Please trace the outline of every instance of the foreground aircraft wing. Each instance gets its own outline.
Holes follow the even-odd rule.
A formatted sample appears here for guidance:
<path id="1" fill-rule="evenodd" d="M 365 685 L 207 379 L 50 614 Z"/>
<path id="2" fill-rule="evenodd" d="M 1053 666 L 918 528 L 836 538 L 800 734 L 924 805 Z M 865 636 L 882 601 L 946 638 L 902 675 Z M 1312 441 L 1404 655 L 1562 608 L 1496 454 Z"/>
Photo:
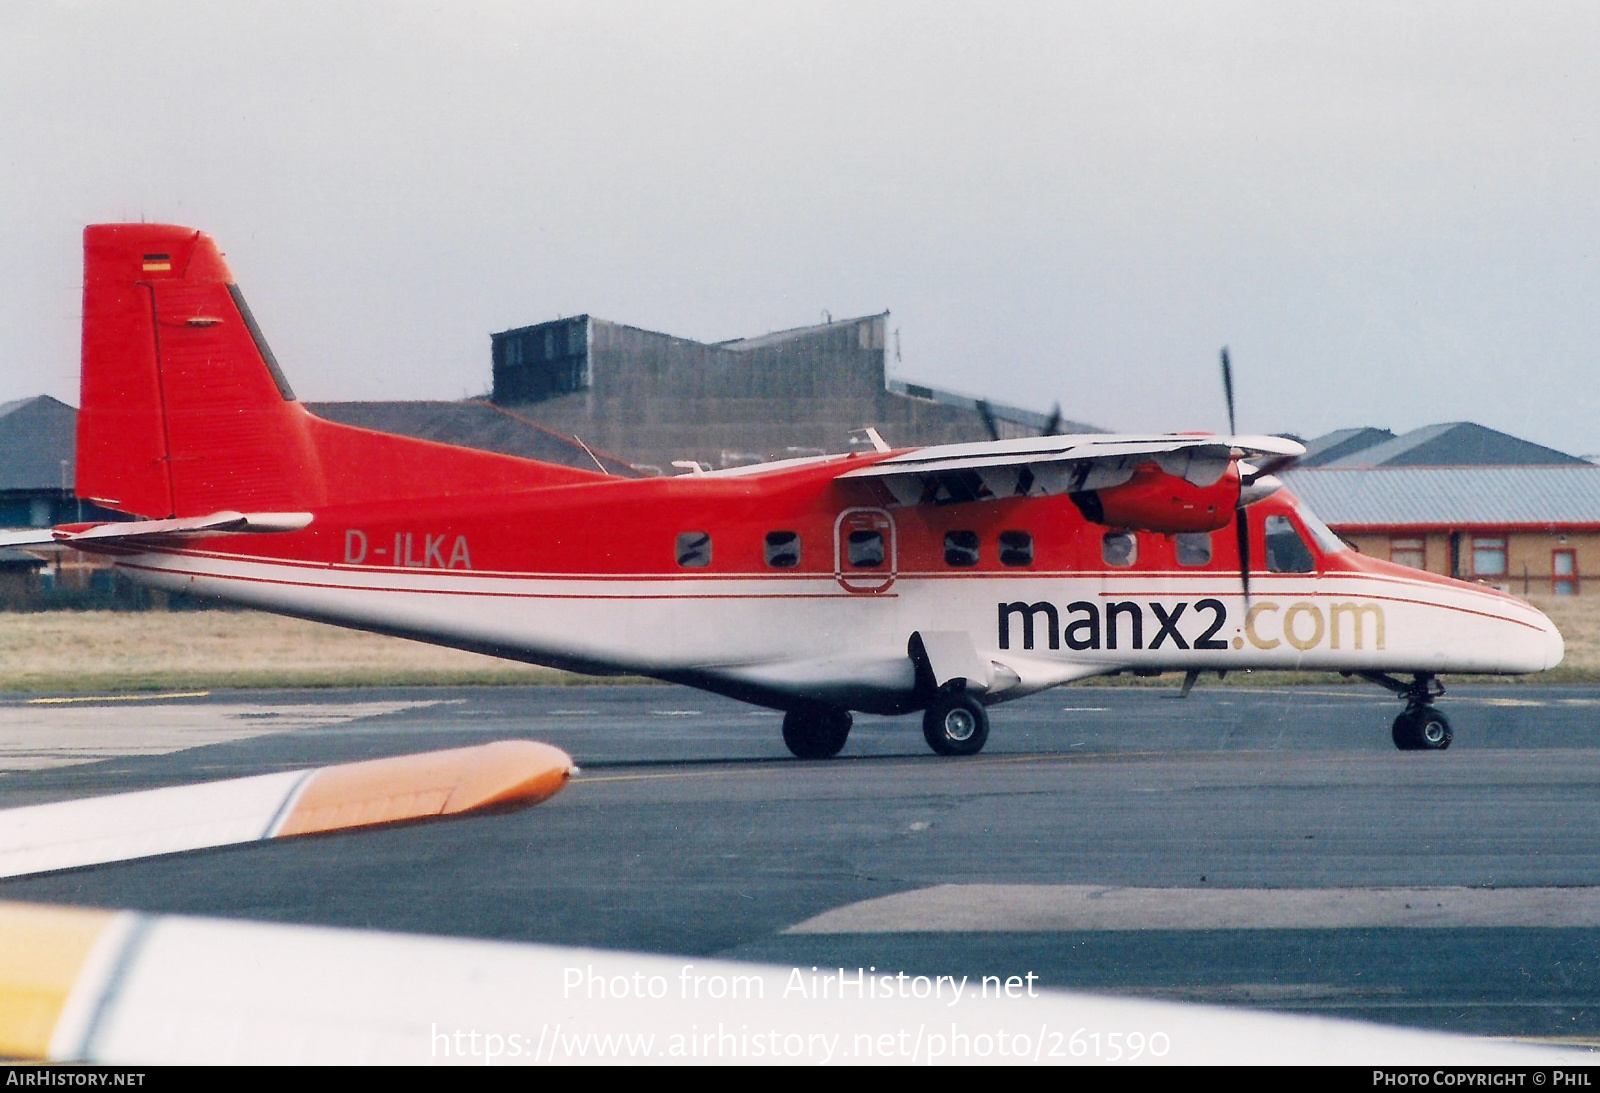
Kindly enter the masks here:
<path id="1" fill-rule="evenodd" d="M 576 769 L 570 756 L 553 746 L 522 740 L 511 741 L 272 774 L 0 810 L 0 877 L 12 877 L 270 839 L 537 804 L 561 790 Z"/>
<path id="2" fill-rule="evenodd" d="M 312 513 L 298 512 L 248 513 L 222 511 L 205 516 L 93 524 L 69 524 L 56 527 L 0 533 L 0 547 L 75 547 L 96 544 L 116 544 L 150 537 L 224 533 L 268 533 L 300 530 L 312 523 Z"/>
<path id="3" fill-rule="evenodd" d="M 827 994 L 798 968 L 715 959 L 0 902 L 0 1054 L 14 1058 L 132 1066 L 159 1064 L 305 1064 L 796 1063 L 898 1064 L 991 1061 L 995 1044 L 1010 1042 L 1009 1061 L 1091 1064 L 1084 1030 L 1129 1029 L 1123 1056 L 1130 1060 L 1186 1064 L 1584 1067 L 1594 1055 L 1566 1045 L 1515 1042 L 1309 1016 L 1034 988 L 993 997 L 962 976 L 964 997 L 986 999 L 959 1012 L 959 1028 L 952 1023 L 951 996 L 910 990 L 904 973 L 845 978 Z"/>
<path id="4" fill-rule="evenodd" d="M 843 479 L 875 479 L 887 488 L 901 506 L 1094 491 L 1128 484 L 1139 466 L 1154 463 L 1163 471 L 1201 488 L 1216 484 L 1234 460 L 1261 457 L 1266 467 L 1301 456 L 1306 449 L 1296 441 L 1274 436 L 1080 434 L 1035 437 L 918 448 L 839 475 Z"/>

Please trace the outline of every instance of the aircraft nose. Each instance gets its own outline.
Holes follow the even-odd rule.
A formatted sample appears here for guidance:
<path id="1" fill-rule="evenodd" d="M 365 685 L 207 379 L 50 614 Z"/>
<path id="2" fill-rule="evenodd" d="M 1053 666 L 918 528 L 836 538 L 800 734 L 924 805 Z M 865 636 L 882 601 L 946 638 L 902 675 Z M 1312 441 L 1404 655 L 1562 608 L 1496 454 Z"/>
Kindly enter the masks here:
<path id="1" fill-rule="evenodd" d="M 1548 617 L 1544 615 L 1545 631 L 1545 669 L 1553 668 L 1560 664 L 1564 656 L 1564 639 L 1554 624 Z"/>

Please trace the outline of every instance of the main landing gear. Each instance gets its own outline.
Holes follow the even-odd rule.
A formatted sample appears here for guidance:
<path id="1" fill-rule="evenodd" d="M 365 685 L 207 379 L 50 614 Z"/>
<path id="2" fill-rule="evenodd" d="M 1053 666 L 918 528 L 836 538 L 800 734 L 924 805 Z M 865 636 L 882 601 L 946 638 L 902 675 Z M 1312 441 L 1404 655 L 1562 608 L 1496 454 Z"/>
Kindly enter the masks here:
<path id="1" fill-rule="evenodd" d="M 804 759 L 821 759 L 832 758 L 840 752 L 844 746 L 853 723 L 850 711 L 821 704 L 806 704 L 789 710 L 784 716 L 782 731 L 784 742 L 794 756 Z"/>
<path id="2" fill-rule="evenodd" d="M 986 710 L 975 698 L 963 690 L 953 689 L 937 693 L 924 713 L 923 728 L 925 739 L 935 753 L 947 756 L 968 756 L 977 754 L 985 746 L 989 733 L 989 722 Z M 784 716 L 782 732 L 784 742 L 794 756 L 804 759 L 826 759 L 836 756 L 846 743 L 853 721 L 850 711 L 819 703 L 809 703 L 790 709 Z"/>
<path id="3" fill-rule="evenodd" d="M 986 709 L 964 689 L 940 692 L 925 710 L 923 721 L 924 738 L 935 753 L 947 756 L 968 756 L 977 754 L 983 748 L 989 734 L 989 723 Z"/>
<path id="4" fill-rule="evenodd" d="M 1443 750 L 1449 747 L 1453 739 L 1453 732 L 1446 716 L 1433 707 L 1433 702 L 1445 693 L 1443 685 L 1430 673 L 1417 673 L 1409 684 L 1383 673 L 1363 672 L 1361 676 L 1406 698 L 1406 708 L 1392 722 L 1392 739 L 1399 750 Z"/>

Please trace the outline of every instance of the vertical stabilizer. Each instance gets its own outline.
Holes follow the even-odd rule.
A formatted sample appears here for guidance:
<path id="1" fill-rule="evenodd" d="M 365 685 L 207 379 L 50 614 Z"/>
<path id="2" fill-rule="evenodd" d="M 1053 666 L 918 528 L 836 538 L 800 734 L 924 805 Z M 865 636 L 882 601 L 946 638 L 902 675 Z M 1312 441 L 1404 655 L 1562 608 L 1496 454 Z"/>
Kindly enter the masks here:
<path id="1" fill-rule="evenodd" d="M 212 239 L 191 229 L 163 225 L 123 224 L 91 226 L 85 232 L 84 325 L 76 491 L 100 504 L 150 518 L 197 515 L 228 508 L 249 511 L 304 510 L 323 502 L 321 472 L 303 409 L 295 400 Z"/>

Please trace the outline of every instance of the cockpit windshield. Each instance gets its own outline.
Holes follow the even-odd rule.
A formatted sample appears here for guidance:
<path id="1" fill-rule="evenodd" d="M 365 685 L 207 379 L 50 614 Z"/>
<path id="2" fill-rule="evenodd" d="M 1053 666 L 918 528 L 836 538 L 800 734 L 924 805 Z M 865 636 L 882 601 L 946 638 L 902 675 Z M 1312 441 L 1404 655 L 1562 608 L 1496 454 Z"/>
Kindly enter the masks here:
<path id="1" fill-rule="evenodd" d="M 1312 535 L 1320 551 L 1326 555 L 1332 555 L 1349 549 L 1345 542 L 1304 505 L 1297 505 L 1296 510 L 1301 522 Z"/>

